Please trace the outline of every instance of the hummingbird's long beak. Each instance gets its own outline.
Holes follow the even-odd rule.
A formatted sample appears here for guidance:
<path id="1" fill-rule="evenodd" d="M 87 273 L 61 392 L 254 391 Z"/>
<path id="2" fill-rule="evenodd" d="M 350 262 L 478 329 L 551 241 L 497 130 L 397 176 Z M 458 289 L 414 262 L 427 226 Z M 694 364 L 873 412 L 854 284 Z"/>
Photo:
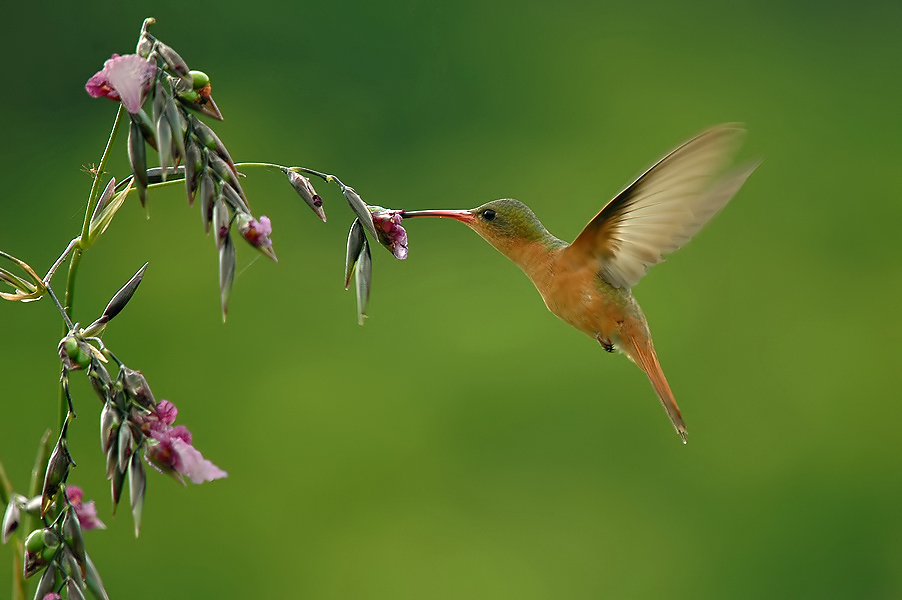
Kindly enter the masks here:
<path id="1" fill-rule="evenodd" d="M 477 218 L 468 210 L 424 210 L 422 211 L 405 211 L 401 214 L 403 218 L 422 217 L 444 217 L 451 218 L 469 224 L 474 222 Z"/>

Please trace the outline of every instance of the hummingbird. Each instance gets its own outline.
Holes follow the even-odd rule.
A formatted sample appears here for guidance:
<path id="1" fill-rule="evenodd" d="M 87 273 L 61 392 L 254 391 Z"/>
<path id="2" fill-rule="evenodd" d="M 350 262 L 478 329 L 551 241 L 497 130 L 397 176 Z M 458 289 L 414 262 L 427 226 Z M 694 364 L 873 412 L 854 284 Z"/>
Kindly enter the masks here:
<path id="1" fill-rule="evenodd" d="M 683 246 L 732 198 L 761 161 L 729 169 L 745 131 L 738 124 L 724 124 L 708 129 L 667 154 L 607 203 L 570 244 L 552 235 L 526 205 L 516 199 L 498 199 L 469 210 L 435 210 L 405 211 L 402 217 L 448 217 L 464 223 L 524 271 L 541 295 L 548 309 L 563 321 L 596 340 L 608 352 L 620 351 L 645 372 L 684 445 L 688 431 L 655 351 L 646 318 L 631 291 L 651 266 L 662 261 L 664 256 Z"/>

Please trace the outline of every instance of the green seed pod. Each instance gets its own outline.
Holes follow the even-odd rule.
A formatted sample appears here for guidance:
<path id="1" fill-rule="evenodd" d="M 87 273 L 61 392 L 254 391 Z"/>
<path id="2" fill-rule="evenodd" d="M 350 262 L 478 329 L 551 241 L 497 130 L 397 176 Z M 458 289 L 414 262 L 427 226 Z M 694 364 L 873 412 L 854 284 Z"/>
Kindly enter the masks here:
<path id="1" fill-rule="evenodd" d="M 203 72 L 194 70 L 189 72 L 189 74 L 192 79 L 193 85 L 193 89 L 197 90 L 209 84 L 210 82 L 209 76 Z"/>
<path id="2" fill-rule="evenodd" d="M 75 338 L 70 336 L 64 339 L 63 344 L 64 349 L 67 355 L 71 358 L 75 358 L 78 351 L 78 343 Z"/>

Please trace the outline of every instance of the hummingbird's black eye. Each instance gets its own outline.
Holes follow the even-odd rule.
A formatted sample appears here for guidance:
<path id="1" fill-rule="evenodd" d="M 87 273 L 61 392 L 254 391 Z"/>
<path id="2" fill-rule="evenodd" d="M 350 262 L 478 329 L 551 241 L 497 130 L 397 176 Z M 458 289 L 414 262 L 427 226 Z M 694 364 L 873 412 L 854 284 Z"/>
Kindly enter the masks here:
<path id="1" fill-rule="evenodd" d="M 482 215 L 485 220 L 490 221 L 494 220 L 496 213 L 493 209 L 487 209 L 483 211 Z"/>

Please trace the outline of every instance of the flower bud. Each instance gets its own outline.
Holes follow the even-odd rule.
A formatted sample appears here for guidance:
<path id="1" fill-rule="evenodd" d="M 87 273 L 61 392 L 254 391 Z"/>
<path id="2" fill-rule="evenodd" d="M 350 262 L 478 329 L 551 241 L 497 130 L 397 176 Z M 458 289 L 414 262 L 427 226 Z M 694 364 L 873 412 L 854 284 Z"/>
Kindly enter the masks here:
<path id="1" fill-rule="evenodd" d="M 125 480 L 125 474 L 118 468 L 118 464 L 114 462 L 111 480 L 112 510 L 113 515 L 115 515 L 116 509 L 120 500 L 122 490 Z"/>
<path id="2" fill-rule="evenodd" d="M 2 522 L 2 528 L 0 528 L 0 543 L 6 544 L 18 528 L 21 520 L 21 510 L 27 501 L 25 497 L 18 494 L 13 494 L 9 501 L 4 514 Z"/>
<path id="3" fill-rule="evenodd" d="M 113 318 L 118 315 L 131 299 L 141 282 L 148 263 L 145 263 L 138 271 L 113 297 L 103 312 L 101 319 L 105 322 L 109 322 Z"/>
<path id="4" fill-rule="evenodd" d="M 146 489 L 146 478 L 143 464 L 138 453 L 132 455 L 128 474 L 130 499 L 135 528 L 136 538 L 139 533 Z"/>
<path id="5" fill-rule="evenodd" d="M 86 583 L 88 588 L 98 600 L 110 600 L 106 592 L 101 578 L 89 555 L 86 554 Z"/>
<path id="6" fill-rule="evenodd" d="M 143 374 L 139 371 L 131 369 L 123 365 L 120 369 L 120 374 L 123 389 L 127 396 L 144 408 L 151 408 L 157 404 Z"/>
<path id="7" fill-rule="evenodd" d="M 374 224 L 378 234 L 379 241 L 397 258 L 401 260 L 405 260 L 408 254 L 407 235 L 406 231 L 401 224 L 403 211 L 397 210 L 388 210 L 381 207 L 370 207 L 372 214 Z"/>
<path id="8" fill-rule="evenodd" d="M 359 219 L 355 219 L 350 230 L 347 244 L 346 257 L 345 284 L 345 289 L 347 290 L 356 265 L 366 239 L 363 227 L 360 223 Z"/>
<path id="9" fill-rule="evenodd" d="M 83 534 L 74 506 L 67 511 L 63 521 L 62 530 L 64 540 L 71 551 L 81 570 L 85 562 L 85 548 Z"/>
<path id="10" fill-rule="evenodd" d="M 316 192 L 309 179 L 294 171 L 289 169 L 282 169 L 297 193 L 319 217 L 324 222 L 326 222 L 326 216 L 322 206 L 322 199 Z"/>
<path id="11" fill-rule="evenodd" d="M 114 439 L 118 434 L 116 430 L 121 422 L 118 410 L 113 405 L 111 401 L 107 399 L 101 412 L 100 427 L 102 450 L 106 454 L 113 444 Z"/>
<path id="12" fill-rule="evenodd" d="M 55 564 L 51 563 L 47 568 L 41 578 L 38 584 L 35 595 L 35 600 L 45 600 L 49 594 L 58 598 L 60 597 L 53 593 L 57 586 L 58 570 Z"/>
<path id="13" fill-rule="evenodd" d="M 235 247 L 229 234 L 224 238 L 222 247 L 219 252 L 219 270 L 220 280 L 221 308 L 224 322 L 227 315 L 230 296 L 234 280 L 237 260 Z"/>
<path id="14" fill-rule="evenodd" d="M 239 233 L 253 246 L 277 262 L 277 258 L 271 248 L 272 242 L 269 237 L 272 232 L 271 221 L 265 216 L 261 216 L 259 222 L 250 215 L 246 213 L 236 213 L 236 223 Z"/>
<path id="15" fill-rule="evenodd" d="M 364 241 L 362 250 L 359 256 L 356 272 L 356 286 L 358 313 L 358 321 L 360 325 L 364 325 L 369 299 L 372 274 L 372 267 L 371 256 L 368 243 Z"/>
<path id="16" fill-rule="evenodd" d="M 44 528 L 32 532 L 25 541 L 25 549 L 24 577 L 29 578 L 46 566 L 53 557 L 60 544 L 60 538 L 52 529 Z"/>
<path id="17" fill-rule="evenodd" d="M 67 583 L 67 590 L 68 600 L 86 600 L 83 592 L 81 588 L 78 584 L 74 578 L 70 578 Z"/>
<path id="18" fill-rule="evenodd" d="M 123 471 L 127 469 L 133 450 L 132 446 L 133 438 L 130 426 L 126 423 L 119 427 L 118 442 L 118 468 Z"/>
<path id="19" fill-rule="evenodd" d="M 45 515 L 53 502 L 56 495 L 67 476 L 72 461 L 67 448 L 64 426 L 63 431 L 49 459 L 44 481 L 42 493 L 41 516 Z"/>
<path id="20" fill-rule="evenodd" d="M 374 238 L 378 238 L 378 234 L 375 227 L 371 213 L 368 207 L 354 189 L 346 186 L 342 190 L 347 202 L 364 227 Z"/>
<path id="21" fill-rule="evenodd" d="M 145 142 L 140 123 L 134 119 L 131 119 L 128 140 L 128 150 L 129 160 L 134 179 L 137 185 L 138 193 L 142 207 L 146 206 L 146 189 L 149 184 L 147 175 L 146 152 Z"/>

